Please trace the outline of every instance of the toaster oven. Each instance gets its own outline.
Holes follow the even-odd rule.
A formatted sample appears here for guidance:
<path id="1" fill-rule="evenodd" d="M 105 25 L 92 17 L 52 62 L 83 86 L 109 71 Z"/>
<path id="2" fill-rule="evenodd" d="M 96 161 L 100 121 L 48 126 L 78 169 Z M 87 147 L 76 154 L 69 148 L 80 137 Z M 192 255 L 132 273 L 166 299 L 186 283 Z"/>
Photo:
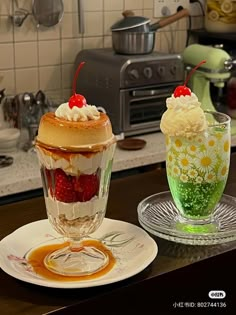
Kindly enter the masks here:
<path id="1" fill-rule="evenodd" d="M 181 55 L 177 54 L 168 54 L 156 52 L 145 55 L 121 55 L 114 53 L 112 49 L 90 49 L 80 51 L 77 56 L 75 62 L 75 69 L 83 61 L 86 63 L 80 72 L 77 82 L 76 92 L 84 95 L 88 104 L 93 104 L 105 110 L 111 120 L 114 134 L 121 137 L 142 134 L 160 130 L 160 121 L 163 113 L 166 109 L 166 98 L 170 96 L 177 85 L 182 84 L 184 79 L 184 68 Z"/>

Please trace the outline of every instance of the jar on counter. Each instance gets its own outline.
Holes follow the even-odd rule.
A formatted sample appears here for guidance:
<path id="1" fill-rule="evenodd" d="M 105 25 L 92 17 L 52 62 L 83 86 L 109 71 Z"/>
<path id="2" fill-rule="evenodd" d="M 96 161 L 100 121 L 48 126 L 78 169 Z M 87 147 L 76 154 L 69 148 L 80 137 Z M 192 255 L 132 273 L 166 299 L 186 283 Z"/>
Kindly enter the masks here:
<path id="1" fill-rule="evenodd" d="M 221 32 L 219 33 L 235 32 L 236 30 L 236 0 L 206 0 L 205 19 L 205 29 L 210 32 Z"/>

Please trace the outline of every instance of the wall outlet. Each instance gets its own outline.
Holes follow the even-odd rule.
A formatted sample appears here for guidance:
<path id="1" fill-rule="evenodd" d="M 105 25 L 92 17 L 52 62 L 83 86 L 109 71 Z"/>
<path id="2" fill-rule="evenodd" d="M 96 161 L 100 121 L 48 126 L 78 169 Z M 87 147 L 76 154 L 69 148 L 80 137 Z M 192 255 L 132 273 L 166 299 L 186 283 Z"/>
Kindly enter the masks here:
<path id="1" fill-rule="evenodd" d="M 189 9 L 190 3 L 190 1 L 188 0 L 154 0 L 154 17 L 161 17 L 170 15 L 176 13 L 178 8 L 180 7 L 184 8 Z"/>

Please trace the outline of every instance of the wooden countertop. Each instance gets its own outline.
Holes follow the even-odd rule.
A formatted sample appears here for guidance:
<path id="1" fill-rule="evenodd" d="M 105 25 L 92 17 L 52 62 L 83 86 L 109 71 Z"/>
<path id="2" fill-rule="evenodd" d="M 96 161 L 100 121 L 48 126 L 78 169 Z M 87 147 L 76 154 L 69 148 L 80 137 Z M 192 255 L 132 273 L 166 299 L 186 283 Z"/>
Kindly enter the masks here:
<path id="1" fill-rule="evenodd" d="M 139 310 L 149 314 L 151 307 L 155 306 L 157 314 L 162 307 L 170 308 L 173 312 L 174 303 L 193 300 L 208 301 L 208 292 L 215 289 L 225 290 L 225 281 L 231 280 L 226 273 L 235 269 L 236 242 L 210 246 L 190 246 L 178 244 L 154 237 L 159 247 L 159 253 L 153 262 L 144 270 L 131 278 L 116 283 L 98 287 L 82 289 L 56 289 L 37 286 L 20 281 L 11 277 L 0 269 L 0 296 L 1 314 L 5 315 L 36 315 L 51 312 L 61 314 L 106 314 L 131 314 Z M 138 225 L 137 206 L 142 199 L 152 194 L 169 189 L 168 187 L 164 169 L 158 169 L 154 171 L 112 180 L 111 185 L 106 217 L 129 222 Z M 43 197 L 1 206 L 0 211 L 1 215 L 0 226 L 0 239 L 9 234 L 22 225 L 38 220 L 47 218 Z M 236 196 L 236 155 L 232 155 L 230 173 L 225 193 Z M 233 301 L 227 300 L 227 309 L 228 313 L 233 302 Z M 122 299 L 130 301 L 129 305 L 125 309 Z M 210 281 L 208 277 L 212 272 L 215 276 Z M 227 296 L 233 297 L 228 287 Z M 158 314 L 170 314 L 166 311 Z M 205 258 L 214 257 L 209 259 L 204 263 Z M 222 259 L 216 257 L 224 255 Z M 213 273 L 218 271 L 217 276 Z"/>

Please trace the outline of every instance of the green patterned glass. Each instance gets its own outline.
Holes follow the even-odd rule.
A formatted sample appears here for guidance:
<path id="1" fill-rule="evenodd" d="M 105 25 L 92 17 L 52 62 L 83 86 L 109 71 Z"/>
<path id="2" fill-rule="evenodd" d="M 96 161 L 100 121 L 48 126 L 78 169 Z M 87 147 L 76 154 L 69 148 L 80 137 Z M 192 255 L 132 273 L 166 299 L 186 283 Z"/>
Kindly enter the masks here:
<path id="1" fill-rule="evenodd" d="M 181 218 L 195 224 L 203 224 L 208 223 L 214 220 L 213 216 L 215 208 L 222 196 L 227 180 L 230 161 L 230 142 L 231 138 L 230 127 L 230 117 L 222 113 L 214 112 L 205 112 L 206 118 L 208 122 L 209 126 L 207 130 L 189 138 L 169 136 L 166 137 L 167 154 L 166 161 L 167 175 L 170 191 Z"/>

